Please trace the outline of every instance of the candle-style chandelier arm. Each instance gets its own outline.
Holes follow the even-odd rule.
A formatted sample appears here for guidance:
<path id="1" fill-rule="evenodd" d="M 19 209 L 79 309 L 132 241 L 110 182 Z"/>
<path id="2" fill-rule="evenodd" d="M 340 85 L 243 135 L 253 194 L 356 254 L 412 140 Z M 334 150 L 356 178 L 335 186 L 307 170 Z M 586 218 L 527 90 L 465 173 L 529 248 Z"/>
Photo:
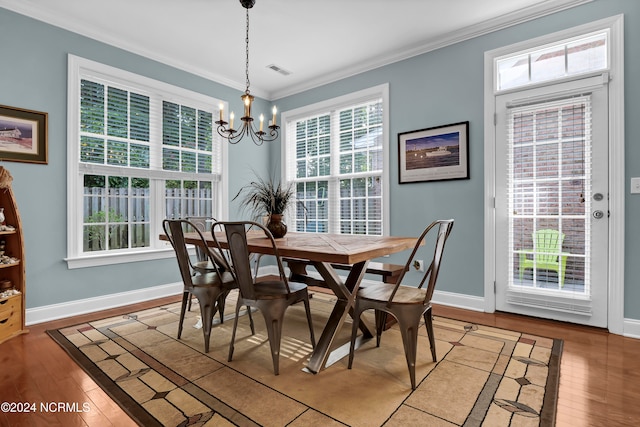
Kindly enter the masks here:
<path id="1" fill-rule="evenodd" d="M 241 117 L 242 124 L 240 129 L 234 129 L 227 127 L 229 123 L 223 120 L 216 121 L 217 129 L 217 133 L 224 138 L 228 140 L 229 143 L 236 144 L 246 136 L 250 136 L 253 141 L 256 145 L 261 145 L 265 142 L 270 142 L 276 140 L 279 134 L 278 130 L 280 127 L 276 125 L 268 125 L 268 132 L 261 130 L 256 130 L 253 125 L 253 119 L 250 117 Z"/>
<path id="2" fill-rule="evenodd" d="M 273 108 L 273 119 L 267 127 L 268 132 L 264 132 L 264 118 L 261 114 L 259 128 L 257 131 L 253 125 L 254 118 L 251 115 L 251 109 L 254 98 L 250 93 L 249 64 L 249 9 L 254 6 L 256 0 L 240 0 L 240 2 L 246 10 L 246 60 L 245 64 L 246 84 L 246 88 L 245 93 L 241 96 L 244 106 L 244 114 L 241 118 L 241 129 L 234 129 L 233 126 L 234 121 L 232 112 L 230 116 L 230 123 L 224 120 L 223 115 L 222 107 L 220 107 L 220 120 L 216 121 L 218 134 L 229 141 L 232 144 L 236 144 L 246 136 L 250 136 L 253 141 L 256 145 L 262 145 L 265 141 L 270 142 L 279 137 L 279 126 L 276 125 L 276 107 Z"/>

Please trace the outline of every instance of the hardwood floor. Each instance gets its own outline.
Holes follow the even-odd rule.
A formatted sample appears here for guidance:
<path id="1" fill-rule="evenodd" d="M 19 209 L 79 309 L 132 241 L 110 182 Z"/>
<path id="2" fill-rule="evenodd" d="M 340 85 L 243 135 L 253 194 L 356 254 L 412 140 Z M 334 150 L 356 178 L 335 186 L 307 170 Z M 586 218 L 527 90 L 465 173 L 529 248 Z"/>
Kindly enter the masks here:
<path id="1" fill-rule="evenodd" d="M 564 340 L 556 426 L 635 426 L 640 424 L 640 340 L 610 334 L 603 330 L 503 313 L 487 314 L 440 306 L 434 306 L 434 314 Z M 131 426 L 136 425 L 118 405 L 90 379 L 44 331 L 132 311 L 178 300 L 178 296 L 135 305 L 31 326 L 29 334 L 22 335 L 0 345 L 0 402 L 32 402 L 39 406 L 35 413 L 9 414 L 0 412 L 0 426 Z M 54 409 L 58 402 L 77 404 L 77 412 L 53 411 L 44 414 L 39 407 L 42 402 Z M 89 404 L 89 411 L 82 412 L 84 402 Z"/>

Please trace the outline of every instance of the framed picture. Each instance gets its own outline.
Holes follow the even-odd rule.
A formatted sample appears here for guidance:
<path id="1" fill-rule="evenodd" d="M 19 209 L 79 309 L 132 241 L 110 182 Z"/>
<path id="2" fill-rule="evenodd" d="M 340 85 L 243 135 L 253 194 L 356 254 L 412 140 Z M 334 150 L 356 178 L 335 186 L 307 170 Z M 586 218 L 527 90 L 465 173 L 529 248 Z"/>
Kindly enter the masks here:
<path id="1" fill-rule="evenodd" d="M 399 179 L 401 184 L 405 183 L 460 179 L 469 179 L 468 144 L 469 121 L 402 133 L 398 133 L 399 165 Z"/>
<path id="2" fill-rule="evenodd" d="M 48 114 L 43 112 L 39 112 L 0 105 L 0 160 L 47 164 L 48 158 L 47 134 L 48 130 Z"/>

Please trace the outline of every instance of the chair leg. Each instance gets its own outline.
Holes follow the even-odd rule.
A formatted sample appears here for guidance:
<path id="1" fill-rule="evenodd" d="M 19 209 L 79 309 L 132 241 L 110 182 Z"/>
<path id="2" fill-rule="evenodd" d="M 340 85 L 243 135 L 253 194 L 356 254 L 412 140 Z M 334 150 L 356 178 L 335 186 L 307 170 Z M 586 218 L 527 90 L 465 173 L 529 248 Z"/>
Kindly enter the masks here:
<path id="1" fill-rule="evenodd" d="M 360 319 L 362 312 L 360 305 L 357 299 L 355 306 L 353 310 L 353 318 L 352 331 L 350 345 L 348 365 L 348 369 L 352 369 L 352 367 L 355 351 L 355 342 L 357 337 L 357 333 L 359 328 Z"/>
<path id="2" fill-rule="evenodd" d="M 281 344 L 282 326 L 285 311 L 288 306 L 287 302 L 283 299 L 277 304 L 273 301 L 267 301 L 268 304 L 262 304 L 262 301 L 258 302 L 258 307 L 263 315 L 267 329 L 275 375 L 279 375 L 279 356 Z"/>
<path id="3" fill-rule="evenodd" d="M 183 324 L 188 301 L 190 301 L 191 295 L 188 291 L 184 291 L 183 294 L 180 317 L 179 321 L 177 339 L 180 339 L 183 328 Z"/>
<path id="4" fill-rule="evenodd" d="M 198 300 L 200 307 L 203 329 L 205 353 L 209 353 L 209 347 L 213 316 L 214 316 L 217 309 L 217 302 L 221 289 L 217 287 L 214 288 L 194 288 L 193 294 L 198 298 Z"/>
<path id="5" fill-rule="evenodd" d="M 225 307 L 226 299 L 230 291 L 231 290 L 227 290 L 223 292 L 222 292 L 217 301 L 217 310 L 219 314 L 220 324 L 223 324 L 224 320 L 224 311 Z"/>
<path id="6" fill-rule="evenodd" d="M 433 318 L 431 312 L 431 308 L 429 308 L 424 314 L 425 326 L 427 330 L 433 362 L 437 362 L 436 349 L 434 332 L 433 327 Z"/>
<path id="7" fill-rule="evenodd" d="M 233 325 L 232 335 L 229 348 L 228 361 L 231 362 L 233 356 L 235 339 L 238 322 L 239 314 L 240 307 L 242 306 L 242 300 L 240 296 L 238 296 L 238 300 L 237 301 L 234 322 L 234 327 Z"/>
<path id="8" fill-rule="evenodd" d="M 417 352 L 417 345 L 419 321 L 411 319 L 411 316 L 404 316 L 400 313 L 394 317 L 396 317 L 398 321 L 402 336 L 405 355 L 410 377 L 412 390 L 415 390 L 416 386 L 415 372 L 415 368 Z"/>
<path id="9" fill-rule="evenodd" d="M 314 332 L 312 319 L 311 315 L 309 299 L 308 298 L 308 293 L 307 296 L 303 301 L 305 308 L 307 318 L 310 332 L 310 338 L 313 350 L 316 346 L 315 336 Z"/>
<path id="10" fill-rule="evenodd" d="M 375 310 L 376 337 L 376 347 L 380 347 L 381 336 L 386 324 L 388 313 L 381 310 Z"/>
<path id="11" fill-rule="evenodd" d="M 247 314 L 250 322 L 250 326 L 251 334 L 254 335 L 255 335 L 255 329 L 254 322 L 252 316 L 252 311 L 250 306 L 248 305 L 246 306 L 247 312 Z"/>

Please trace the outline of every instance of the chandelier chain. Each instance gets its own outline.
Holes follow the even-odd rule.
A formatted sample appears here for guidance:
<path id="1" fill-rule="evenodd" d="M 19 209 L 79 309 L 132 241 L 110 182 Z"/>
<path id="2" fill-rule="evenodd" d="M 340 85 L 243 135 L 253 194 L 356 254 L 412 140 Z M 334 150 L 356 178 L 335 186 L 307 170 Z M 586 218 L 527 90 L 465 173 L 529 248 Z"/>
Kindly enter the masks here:
<path id="1" fill-rule="evenodd" d="M 246 74 L 246 93 L 249 93 L 250 82 L 249 75 L 249 10 L 247 7 L 246 12 L 246 40 L 245 38 L 246 44 L 246 70 L 245 68 Z"/>

